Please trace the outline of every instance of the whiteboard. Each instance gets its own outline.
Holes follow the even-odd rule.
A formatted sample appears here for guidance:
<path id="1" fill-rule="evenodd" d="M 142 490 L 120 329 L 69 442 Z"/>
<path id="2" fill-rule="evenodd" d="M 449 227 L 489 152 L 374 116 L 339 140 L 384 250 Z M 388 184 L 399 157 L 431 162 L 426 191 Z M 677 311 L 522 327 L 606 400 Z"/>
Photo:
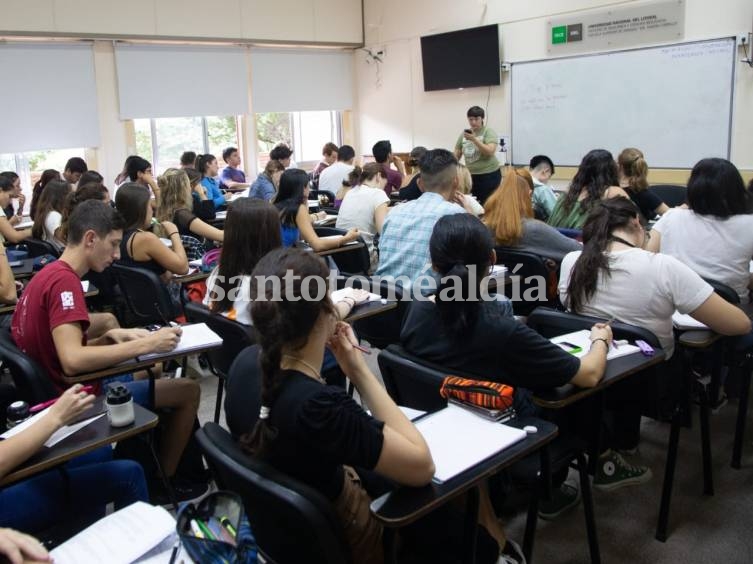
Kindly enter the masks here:
<path id="1" fill-rule="evenodd" d="M 625 147 L 636 147 L 642 150 L 650 168 L 690 168 L 700 159 L 708 157 L 729 158 L 734 70 L 735 40 L 729 38 L 600 54 L 512 64 L 512 156 L 515 163 L 526 164 L 534 154 L 547 154 L 556 165 L 577 166 L 588 151 L 597 148 L 609 149 L 615 156 Z"/>

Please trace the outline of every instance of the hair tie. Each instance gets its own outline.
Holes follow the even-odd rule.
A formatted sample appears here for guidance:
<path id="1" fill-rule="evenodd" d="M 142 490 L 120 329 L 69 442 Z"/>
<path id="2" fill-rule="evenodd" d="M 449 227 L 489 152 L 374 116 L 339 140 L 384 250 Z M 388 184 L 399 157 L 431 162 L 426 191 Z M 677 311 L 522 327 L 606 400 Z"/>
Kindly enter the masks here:
<path id="1" fill-rule="evenodd" d="M 262 405 L 260 409 L 259 418 L 263 420 L 268 419 L 270 412 L 270 408 L 266 406 Z"/>

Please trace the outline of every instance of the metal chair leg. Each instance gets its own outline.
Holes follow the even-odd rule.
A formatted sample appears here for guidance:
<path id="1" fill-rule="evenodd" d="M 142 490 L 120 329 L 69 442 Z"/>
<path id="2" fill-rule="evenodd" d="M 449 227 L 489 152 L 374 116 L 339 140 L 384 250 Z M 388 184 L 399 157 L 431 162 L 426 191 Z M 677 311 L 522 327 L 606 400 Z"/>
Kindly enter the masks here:
<path id="1" fill-rule="evenodd" d="M 678 408 L 673 416 L 671 424 L 670 433 L 668 444 L 667 455 L 658 522 L 656 531 L 655 538 L 661 542 L 665 542 L 667 538 L 667 530 L 672 491 L 678 451 L 680 429 L 683 417 L 682 410 Z"/>
<path id="2" fill-rule="evenodd" d="M 600 557 L 600 552 L 593 503 L 588 467 L 584 453 L 580 452 L 577 457 L 578 468 L 580 479 L 580 484 L 588 538 L 590 556 L 592 564 L 598 564 L 601 562 Z"/>
<path id="3" fill-rule="evenodd" d="M 741 469 L 741 460 L 747 414 L 750 388 L 751 382 L 751 367 L 750 363 L 746 361 L 743 365 L 742 384 L 738 406 L 736 425 L 734 440 L 733 452 L 731 464 L 732 468 L 737 469 Z"/>
<path id="4" fill-rule="evenodd" d="M 218 385 L 217 389 L 215 409 L 214 416 L 214 422 L 219 424 L 221 407 L 224 388 L 224 378 L 218 376 Z"/>

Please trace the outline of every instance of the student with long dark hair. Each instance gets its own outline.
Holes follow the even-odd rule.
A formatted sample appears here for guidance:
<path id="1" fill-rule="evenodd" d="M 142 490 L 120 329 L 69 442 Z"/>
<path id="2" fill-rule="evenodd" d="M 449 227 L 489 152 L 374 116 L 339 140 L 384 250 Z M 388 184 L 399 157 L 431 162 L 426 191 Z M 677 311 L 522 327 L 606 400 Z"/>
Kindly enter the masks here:
<path id="1" fill-rule="evenodd" d="M 64 243 L 59 233 L 62 222 L 62 213 L 64 209 L 67 196 L 71 193 L 71 184 L 61 181 L 51 181 L 46 187 L 39 200 L 36 219 L 32 228 L 32 235 L 34 238 L 46 241 L 50 243 L 60 252 L 64 246 Z"/>
<path id="2" fill-rule="evenodd" d="M 68 194 L 63 208 L 61 224 L 58 234 L 59 239 L 65 244 L 67 238 L 68 224 L 70 216 L 75 208 L 81 203 L 88 200 L 96 200 L 110 204 L 110 199 L 109 192 L 103 184 L 99 183 L 88 183 L 86 184 L 79 184 L 78 188 Z"/>
<path id="3" fill-rule="evenodd" d="M 131 162 L 132 162 L 139 158 L 141 158 L 136 155 L 131 155 L 125 158 L 123 168 L 119 174 L 115 178 L 113 182 L 116 189 L 122 184 L 129 181 L 129 169 Z"/>
<path id="4" fill-rule="evenodd" d="M 15 226 L 22 221 L 23 214 L 23 210 L 25 203 L 25 196 L 22 191 L 21 180 L 18 174 L 14 171 L 4 171 L 0 173 L 0 177 L 4 177 L 11 181 L 13 188 L 11 199 L 8 204 L 3 210 L 11 225 Z M 12 204 L 12 199 L 18 199 L 18 206 L 15 211 Z"/>
<path id="5" fill-rule="evenodd" d="M 312 222 L 314 218 L 308 213 L 307 199 L 309 191 L 309 183 L 308 174 L 300 169 L 288 169 L 280 177 L 279 189 L 274 203 L 279 212 L 281 225 L 283 246 L 288 247 L 303 239 L 315 252 L 337 248 L 359 237 L 358 229 L 351 229 L 344 235 L 337 237 L 324 239 L 319 237 L 314 230 Z"/>
<path id="6" fill-rule="evenodd" d="M 584 156 L 566 194 L 559 198 L 548 220 L 549 225 L 556 227 L 581 229 L 590 210 L 599 200 L 620 196 L 628 197 L 624 190 L 619 187 L 619 178 L 617 165 L 609 151 L 602 149 L 597 149 L 591 151 Z"/>
<path id="7" fill-rule="evenodd" d="M 124 219 L 123 235 L 120 245 L 120 263 L 127 265 L 145 268 L 154 272 L 165 282 L 169 282 L 174 274 L 186 274 L 188 270 L 188 260 L 183 246 L 178 228 L 172 222 L 164 221 L 159 224 L 171 245 L 169 249 L 153 231 L 153 216 L 152 205 L 148 189 L 140 184 L 131 182 L 120 187 L 115 198 L 116 207 Z"/>
<path id="8" fill-rule="evenodd" d="M 38 201 L 44 188 L 50 181 L 57 180 L 61 180 L 61 175 L 57 170 L 51 169 L 46 169 L 42 174 L 39 180 L 34 185 L 32 193 L 32 198 L 30 206 L 30 216 L 32 220 L 34 220 Z"/>
<path id="9" fill-rule="evenodd" d="M 0 213 L 0 242 L 12 244 L 16 244 L 31 236 L 31 229 L 16 230 L 13 225 L 8 219 L 4 213 Z M 14 192 L 14 186 L 12 181 L 8 177 L 0 176 L 0 209 L 3 209 L 10 205 Z"/>
<path id="10" fill-rule="evenodd" d="M 354 347 L 357 341 L 349 325 L 338 321 L 327 292 L 320 292 L 312 299 L 304 299 L 304 280 L 319 279 L 325 287 L 328 269 L 324 261 L 313 253 L 290 248 L 272 251 L 258 262 L 253 275 L 251 317 L 260 337 L 262 378 L 261 410 L 258 422 L 251 433 L 242 437 L 242 443 L 253 455 L 262 457 L 279 470 L 313 487 L 331 501 L 342 523 L 353 561 L 370 564 L 383 562 L 381 526 L 369 512 L 371 496 L 367 490 L 375 483 L 372 471 L 399 484 L 422 487 L 430 482 L 434 471 L 433 460 L 423 437 L 397 407 L 368 367 L 361 352 Z M 358 389 L 361 398 L 371 411 L 370 416 L 341 387 L 327 386 L 319 374 L 326 344 L 334 354 L 341 368 Z M 494 563 L 498 557 L 496 545 L 487 535 L 480 534 L 478 547 L 487 550 L 477 561 Z M 276 296 L 273 284 L 257 285 L 258 277 L 277 277 L 280 281 L 280 295 Z M 447 548 L 444 543 L 428 543 L 424 538 L 423 549 Z M 432 530 L 432 534 L 453 534 L 444 528 Z M 316 284 L 311 284 L 309 296 L 317 294 Z"/>
<path id="11" fill-rule="evenodd" d="M 208 199 L 212 200 L 216 210 L 226 205 L 226 199 L 220 188 L 218 179 L 217 178 L 219 167 L 216 157 L 211 154 L 200 154 L 196 156 L 195 166 L 196 170 L 202 175 L 202 179 L 201 183 L 205 188 Z"/>
<path id="12" fill-rule="evenodd" d="M 750 332 L 751 322 L 743 312 L 714 293 L 713 288 L 687 266 L 673 257 L 644 250 L 646 233 L 641 224 L 638 209 L 630 199 L 618 197 L 595 202 L 583 229 L 584 250 L 568 254 L 562 262 L 559 289 L 562 303 L 575 313 L 613 319 L 650 330 L 658 339 L 668 359 L 674 354 L 672 314 L 676 311 L 690 315 L 721 335 L 743 335 Z M 645 398 L 645 391 L 635 377 L 630 377 L 620 391 L 621 415 L 614 418 L 615 425 L 610 450 L 601 456 L 594 482 L 594 486 L 609 489 L 616 487 L 621 476 L 629 483 L 641 483 L 651 474 L 648 468 L 628 464 L 620 452 L 629 452 L 637 447 L 640 436 L 641 401 Z"/>
<path id="13" fill-rule="evenodd" d="M 749 266 L 753 251 L 753 195 L 746 190 L 742 177 L 736 167 L 727 160 L 718 158 L 700 160 L 692 170 L 688 185 L 688 209 L 677 208 L 666 214 L 654 225 L 647 249 L 673 256 L 703 277 L 727 284 L 735 290 L 743 303 L 748 303 L 749 289 L 753 288 Z"/>

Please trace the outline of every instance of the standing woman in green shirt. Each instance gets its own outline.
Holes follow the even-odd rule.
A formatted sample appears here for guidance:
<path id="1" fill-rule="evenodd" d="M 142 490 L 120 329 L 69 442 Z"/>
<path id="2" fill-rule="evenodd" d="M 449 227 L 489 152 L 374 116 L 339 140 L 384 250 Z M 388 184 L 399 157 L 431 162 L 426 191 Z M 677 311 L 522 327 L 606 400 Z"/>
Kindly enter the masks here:
<path id="1" fill-rule="evenodd" d="M 467 117 L 470 128 L 463 131 L 456 141 L 454 154 L 456 158 L 465 157 L 465 163 L 472 176 L 472 195 L 476 197 L 482 206 L 490 195 L 500 186 L 502 178 L 500 170 L 500 164 L 495 155 L 496 148 L 499 140 L 495 132 L 484 125 L 485 111 L 476 105 L 467 110 Z"/>

